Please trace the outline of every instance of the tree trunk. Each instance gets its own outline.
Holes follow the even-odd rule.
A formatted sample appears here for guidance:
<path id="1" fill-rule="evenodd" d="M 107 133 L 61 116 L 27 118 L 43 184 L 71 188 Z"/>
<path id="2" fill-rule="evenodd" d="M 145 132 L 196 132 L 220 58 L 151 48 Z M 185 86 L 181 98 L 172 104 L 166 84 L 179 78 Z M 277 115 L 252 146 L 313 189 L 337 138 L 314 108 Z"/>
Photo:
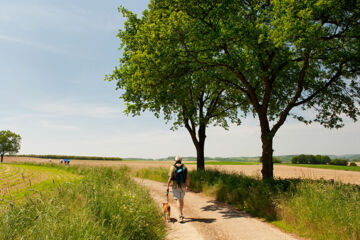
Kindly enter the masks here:
<path id="1" fill-rule="evenodd" d="M 4 154 L 1 154 L 1 164 L 3 161 Z"/>
<path id="2" fill-rule="evenodd" d="M 205 133 L 206 131 L 206 125 L 204 124 L 200 124 L 198 132 L 198 146 L 196 147 L 197 153 L 197 169 L 198 171 L 205 170 L 205 160 L 204 151 L 206 135 Z"/>
<path id="3" fill-rule="evenodd" d="M 197 168 L 198 172 L 200 170 L 205 170 L 205 161 L 204 150 L 205 142 L 205 138 L 201 139 L 200 138 L 198 148 L 196 148 L 197 152 Z"/>
<path id="4" fill-rule="evenodd" d="M 273 177 L 273 159 L 272 161 L 273 155 L 273 136 L 274 136 L 270 130 L 269 122 L 267 118 L 266 113 L 265 111 L 259 113 L 259 117 L 261 130 L 262 152 L 262 169 L 261 171 L 263 179 L 272 179 Z"/>
<path id="5" fill-rule="evenodd" d="M 190 134 L 194 145 L 196 149 L 197 155 L 197 170 L 205 170 L 205 163 L 204 150 L 206 134 L 205 135 L 206 129 L 206 125 L 200 125 L 199 128 L 198 132 L 198 136 L 197 138 L 195 129 L 191 128 L 189 124 L 185 121 L 185 126 Z"/>
<path id="6" fill-rule="evenodd" d="M 263 179 L 272 179 L 273 177 L 273 136 L 269 133 L 262 133 L 261 139 L 262 141 L 262 171 L 261 169 Z"/>

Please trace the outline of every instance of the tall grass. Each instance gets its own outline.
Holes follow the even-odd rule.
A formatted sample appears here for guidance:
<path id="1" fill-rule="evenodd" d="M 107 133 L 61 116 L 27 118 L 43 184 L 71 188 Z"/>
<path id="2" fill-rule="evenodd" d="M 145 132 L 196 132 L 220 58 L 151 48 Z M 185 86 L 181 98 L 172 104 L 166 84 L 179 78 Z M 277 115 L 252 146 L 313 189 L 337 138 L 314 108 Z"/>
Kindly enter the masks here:
<path id="1" fill-rule="evenodd" d="M 278 214 L 280 219 L 286 224 L 292 227 L 298 233 L 304 236 L 310 237 L 313 239 L 352 239 L 356 240 L 360 239 L 360 190 L 359 186 L 348 185 L 337 182 L 317 181 L 311 181 L 305 180 L 298 185 L 292 195 L 284 195 L 280 201 Z"/>
<path id="2" fill-rule="evenodd" d="M 150 179 L 156 181 L 163 182 L 167 182 L 168 178 L 169 178 L 168 173 L 169 175 L 169 168 L 159 167 L 157 168 L 144 168 L 137 170 L 136 169 L 135 175 L 136 177 Z"/>
<path id="3" fill-rule="evenodd" d="M 5 204 L 0 206 L 0 239 L 69 239 L 163 239 L 165 234 L 161 213 L 150 197 L 148 192 L 134 183 L 127 174 L 127 168 L 116 169 L 106 168 L 76 168 L 76 172 L 84 176 L 80 182 L 69 183 L 58 186 L 56 190 L 45 194 L 39 193 L 35 196 L 26 199 L 22 202 Z"/>
<path id="4" fill-rule="evenodd" d="M 218 200 L 229 204 L 241 210 L 245 210 L 253 215 L 272 221 L 278 226 L 296 233 L 302 236 L 309 237 L 313 239 L 346 240 L 360 240 L 360 187 L 331 181 L 317 180 L 287 179 L 280 179 L 265 181 L 258 178 L 246 176 L 240 174 L 219 172 L 215 170 L 208 170 L 206 171 L 193 171 L 189 172 L 190 182 L 190 190 L 197 192 L 203 192 L 208 195 L 214 196 Z M 137 176 L 165 182 L 167 179 L 168 169 L 162 168 L 156 169 L 142 169 L 137 172 Z"/>
<path id="5" fill-rule="evenodd" d="M 296 182 L 299 180 L 273 180 L 263 181 L 258 178 L 251 177 L 240 174 L 229 174 L 214 170 L 208 171 L 194 171 L 189 173 L 191 190 L 205 193 L 209 195 L 215 196 L 217 200 L 227 203 L 241 210 L 244 210 L 253 215 L 264 218 L 270 221 L 277 219 L 276 205 L 281 193 L 288 191 L 293 181 Z"/>

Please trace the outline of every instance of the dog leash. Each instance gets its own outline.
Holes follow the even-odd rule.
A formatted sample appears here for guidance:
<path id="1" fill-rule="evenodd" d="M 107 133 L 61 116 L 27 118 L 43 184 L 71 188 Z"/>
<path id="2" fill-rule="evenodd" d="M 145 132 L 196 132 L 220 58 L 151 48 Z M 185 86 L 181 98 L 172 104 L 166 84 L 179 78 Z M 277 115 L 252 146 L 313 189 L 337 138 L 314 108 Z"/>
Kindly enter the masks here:
<path id="1" fill-rule="evenodd" d="M 167 190 L 166 193 L 167 198 L 167 202 L 169 202 L 169 190 Z"/>

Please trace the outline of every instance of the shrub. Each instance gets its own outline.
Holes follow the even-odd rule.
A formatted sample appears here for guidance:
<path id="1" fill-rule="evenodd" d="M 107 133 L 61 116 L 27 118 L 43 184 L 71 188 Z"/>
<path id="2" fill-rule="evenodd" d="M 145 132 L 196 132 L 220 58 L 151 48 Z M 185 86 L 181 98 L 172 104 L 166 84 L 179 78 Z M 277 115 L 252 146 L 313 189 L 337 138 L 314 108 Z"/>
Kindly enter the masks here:
<path id="1" fill-rule="evenodd" d="M 356 168 L 357 164 L 355 162 L 351 162 L 349 166 L 355 166 Z"/>
<path id="2" fill-rule="evenodd" d="M 339 165 L 346 166 L 348 165 L 348 161 L 344 159 L 334 159 L 329 163 L 332 165 Z"/>

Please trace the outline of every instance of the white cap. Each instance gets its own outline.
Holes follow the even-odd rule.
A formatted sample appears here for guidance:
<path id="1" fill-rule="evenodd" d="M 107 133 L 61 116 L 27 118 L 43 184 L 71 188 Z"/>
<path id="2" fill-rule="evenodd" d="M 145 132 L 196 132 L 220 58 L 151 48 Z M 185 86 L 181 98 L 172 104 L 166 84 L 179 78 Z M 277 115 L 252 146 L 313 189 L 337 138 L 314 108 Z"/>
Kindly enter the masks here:
<path id="1" fill-rule="evenodd" d="M 181 162 L 182 161 L 182 157 L 180 156 L 176 156 L 175 159 L 175 161 L 180 161 Z"/>

